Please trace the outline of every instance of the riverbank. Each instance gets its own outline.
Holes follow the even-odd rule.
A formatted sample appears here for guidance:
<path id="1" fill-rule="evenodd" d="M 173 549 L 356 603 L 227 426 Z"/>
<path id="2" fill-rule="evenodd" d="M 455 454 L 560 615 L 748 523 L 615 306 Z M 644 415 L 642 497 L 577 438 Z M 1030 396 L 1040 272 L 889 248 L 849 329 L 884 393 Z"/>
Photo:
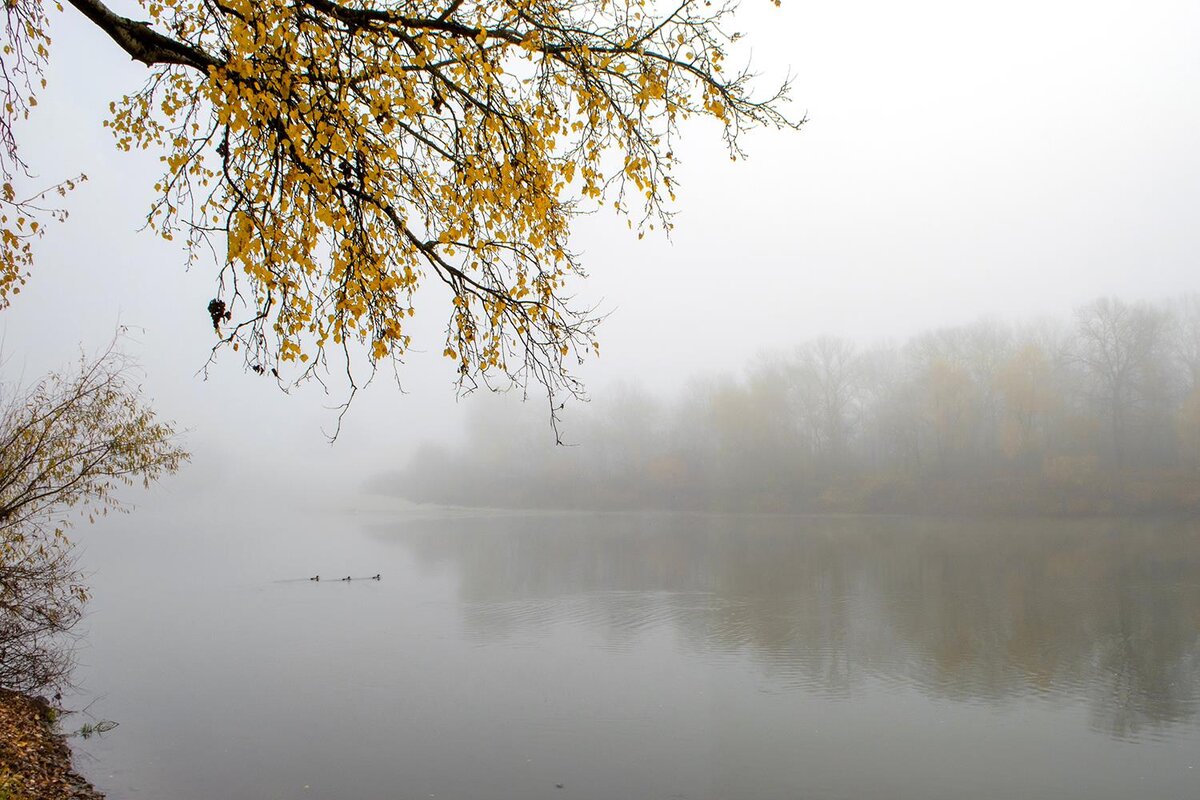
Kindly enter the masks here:
<path id="1" fill-rule="evenodd" d="M 71 752 L 64 735 L 55 728 L 56 711 L 44 699 L 31 697 L 0 688 L 0 800 L 103 800 L 103 796 L 73 769 Z"/>

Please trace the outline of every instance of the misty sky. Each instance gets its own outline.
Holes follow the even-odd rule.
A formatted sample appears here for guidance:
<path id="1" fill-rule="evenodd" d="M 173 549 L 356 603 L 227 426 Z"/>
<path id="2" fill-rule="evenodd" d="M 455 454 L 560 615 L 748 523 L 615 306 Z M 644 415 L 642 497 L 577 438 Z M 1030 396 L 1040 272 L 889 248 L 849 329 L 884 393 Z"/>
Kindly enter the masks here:
<path id="1" fill-rule="evenodd" d="M 749 160 L 730 163 L 715 126 L 702 121 L 685 127 L 678 224 L 671 242 L 652 235 L 640 242 L 611 214 L 582 220 L 575 241 L 591 274 L 577 294 L 613 313 L 601 332 L 603 357 L 582 370 L 594 394 L 626 378 L 671 391 L 698 371 L 734 371 L 760 350 L 784 348 L 819 333 L 839 333 L 865 341 L 904 337 L 921 328 L 962 323 L 984 316 L 1060 315 L 1100 294 L 1151 300 L 1199 290 L 1200 226 L 1200 4 L 1193 2 L 1013 2 L 1002 4 L 783 1 L 746 0 L 737 20 L 765 91 L 790 72 L 795 77 L 791 114 L 810 118 L 801 132 L 757 132 L 744 140 Z M 205 306 L 214 293 L 213 270 L 204 265 L 185 273 L 180 249 L 140 232 L 159 165 L 156 153 L 119 154 L 101 123 L 111 100 L 140 86 L 147 74 L 70 7 L 53 17 L 50 81 L 32 120 L 19 131 L 25 158 L 47 185 L 81 171 L 91 178 L 70 198 L 70 222 L 52 227 L 38 249 L 36 272 L 13 306 L 0 316 L 7 380 L 23 372 L 27 379 L 70 359 L 81 342 L 94 350 L 119 323 L 138 328 L 128 349 L 144 363 L 146 388 L 162 413 L 187 428 L 201 474 L 235 467 L 242 476 L 311 458 L 316 477 L 351 484 L 380 466 L 402 463 L 419 440 L 453 435 L 471 401 L 455 402 L 453 365 L 439 357 L 446 299 L 430 291 L 418 299 L 419 332 L 403 376 L 405 395 L 383 377 L 358 400 L 332 452 L 322 433 L 335 419 L 316 385 L 284 397 L 271 382 L 242 372 L 241 360 L 227 352 L 206 382 L 196 375 L 214 339 Z M 140 19 L 131 3 L 113 7 Z"/>

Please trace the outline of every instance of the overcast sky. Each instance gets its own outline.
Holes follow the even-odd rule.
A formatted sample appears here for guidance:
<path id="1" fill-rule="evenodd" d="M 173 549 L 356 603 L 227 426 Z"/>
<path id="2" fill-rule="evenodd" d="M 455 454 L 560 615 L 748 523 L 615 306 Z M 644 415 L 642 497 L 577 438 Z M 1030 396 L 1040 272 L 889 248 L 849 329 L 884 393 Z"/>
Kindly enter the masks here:
<path id="1" fill-rule="evenodd" d="M 672 239 L 636 239 L 610 214 L 588 218 L 578 226 L 576 242 L 592 275 L 578 292 L 613 313 L 602 331 L 603 357 L 583 371 L 596 395 L 619 380 L 636 379 L 668 392 L 699 371 L 735 371 L 759 350 L 784 347 L 825 332 L 871 341 L 980 318 L 1057 315 L 1102 293 L 1149 300 L 1200 290 L 1200 147 L 1200 4 L 1193 2 L 1085 2 L 1074 0 L 980 4 L 956 2 L 814 2 L 746 0 L 737 20 L 764 86 L 793 74 L 791 114 L 810 118 L 801 132 L 760 132 L 745 139 L 749 160 L 729 162 L 715 127 L 702 122 L 685 129 L 678 225 Z M 145 366 L 145 386 L 162 413 L 189 429 L 200 475 L 228 466 L 243 475 L 282 464 L 306 463 L 332 481 L 353 483 L 380 465 L 404 462 L 414 441 L 452 435 L 464 415 L 437 337 L 415 342 L 402 393 L 382 380 L 356 403 L 338 444 L 330 451 L 321 432 L 334 421 L 317 386 L 286 397 L 226 355 L 206 382 L 196 375 L 213 341 L 205 306 L 214 293 L 211 269 L 184 270 L 180 250 L 140 231 L 157 173 L 157 155 L 118 153 L 102 123 L 110 100 L 137 88 L 146 75 L 72 8 L 54 16 L 50 86 L 20 137 L 26 158 L 47 184 L 81 171 L 92 178 L 70 198 L 71 219 L 39 244 L 36 273 L 12 307 L 0 316 L 8 379 L 23 370 L 27 378 L 70 359 L 80 343 L 95 349 L 119 323 L 139 328 L 129 349 Z M 426 300 L 424 330 L 437 334 L 445 319 Z"/>

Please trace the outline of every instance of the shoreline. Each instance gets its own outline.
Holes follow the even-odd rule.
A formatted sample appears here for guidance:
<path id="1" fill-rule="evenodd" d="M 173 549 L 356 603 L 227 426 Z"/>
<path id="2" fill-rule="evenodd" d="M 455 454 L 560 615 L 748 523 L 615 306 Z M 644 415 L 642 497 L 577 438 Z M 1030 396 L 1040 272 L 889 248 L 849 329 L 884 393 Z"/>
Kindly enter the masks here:
<path id="1" fill-rule="evenodd" d="M 67 742 L 67 736 L 58 730 L 56 722 L 58 712 L 44 699 L 0 688 L 0 800 L 103 800 L 104 796 L 74 769 L 72 752 Z"/>
<path id="2" fill-rule="evenodd" d="M 939 479 L 917 480 L 888 476 L 852 480 L 800 490 L 774 488 L 743 494 L 678 486 L 669 491 L 609 493 L 602 490 L 585 493 L 531 491 L 524 485 L 500 486 L 466 499 L 397 479 L 389 486 L 372 486 L 370 491 L 410 505 L 406 510 L 441 508 L 460 513 L 693 513 L 741 515 L 833 515 L 1080 519 L 1085 518 L 1200 517 L 1200 475 L 1140 475 L 1108 476 L 1094 484 L 1048 485 L 1040 480 L 1006 476 L 971 479 Z"/>

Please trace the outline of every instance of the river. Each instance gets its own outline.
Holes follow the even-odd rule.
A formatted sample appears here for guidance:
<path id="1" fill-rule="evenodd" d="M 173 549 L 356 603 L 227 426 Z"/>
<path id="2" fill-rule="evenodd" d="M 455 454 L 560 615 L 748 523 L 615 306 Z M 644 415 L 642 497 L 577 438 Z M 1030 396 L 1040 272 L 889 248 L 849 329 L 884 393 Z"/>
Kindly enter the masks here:
<path id="1" fill-rule="evenodd" d="M 724 799 L 901 800 L 1036 798 L 1191 798 L 1200 793 L 1200 522 L 1172 520 L 991 520 L 846 517 L 482 513 L 398 508 L 368 499 L 316 510 L 290 504 L 222 503 L 187 515 L 161 501 L 83 532 L 82 562 L 94 588 L 71 705 L 90 707 L 64 724 L 108 718 L 121 724 L 102 736 L 75 740 L 81 770 L 115 800 L 266 798 L 510 800 Z"/>

